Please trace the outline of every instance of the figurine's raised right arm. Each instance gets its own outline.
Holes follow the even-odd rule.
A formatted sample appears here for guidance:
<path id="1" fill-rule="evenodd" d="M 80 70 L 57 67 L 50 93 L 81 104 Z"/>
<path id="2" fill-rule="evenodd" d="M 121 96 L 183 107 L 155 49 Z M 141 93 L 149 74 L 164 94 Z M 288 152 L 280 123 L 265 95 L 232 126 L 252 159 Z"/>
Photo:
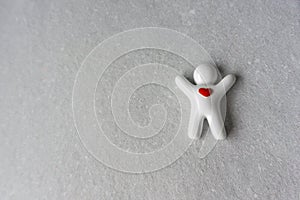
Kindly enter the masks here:
<path id="1" fill-rule="evenodd" d="M 175 82 L 179 89 L 183 91 L 187 96 L 191 95 L 193 90 L 193 86 L 192 83 L 191 83 L 185 78 L 181 76 L 177 76 L 175 79 Z"/>
<path id="2" fill-rule="evenodd" d="M 231 87 L 232 87 L 236 80 L 236 77 L 232 74 L 230 74 L 226 76 L 219 82 L 218 86 L 219 85 L 220 85 L 224 87 L 226 93 Z"/>

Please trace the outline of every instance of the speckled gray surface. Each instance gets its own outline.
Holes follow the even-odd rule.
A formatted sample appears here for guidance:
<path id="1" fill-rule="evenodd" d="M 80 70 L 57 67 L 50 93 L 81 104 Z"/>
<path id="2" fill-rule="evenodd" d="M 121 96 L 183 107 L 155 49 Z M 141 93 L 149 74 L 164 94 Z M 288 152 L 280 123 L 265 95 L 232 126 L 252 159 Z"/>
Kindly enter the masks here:
<path id="1" fill-rule="evenodd" d="M 117 1 L 15 1 L 1 0 L 0 5 L 0 65 L 1 69 L 0 90 L 0 158 L 0 199 L 231 199 L 300 199 L 300 179 L 299 90 L 300 39 L 299 12 L 299 1 L 212 1 Z M 140 175 L 127 174 L 115 171 L 96 161 L 83 147 L 78 137 L 73 121 L 71 104 L 73 83 L 81 62 L 93 47 L 111 35 L 129 29 L 148 26 L 155 26 L 173 29 L 191 36 L 207 50 L 218 64 L 223 74 L 234 72 L 238 75 L 238 81 L 227 97 L 228 105 L 228 114 L 226 124 L 229 135 L 228 139 L 217 144 L 216 148 L 204 159 L 200 159 L 197 145 L 192 145 L 189 149 L 179 160 L 168 167 L 153 173 Z"/>

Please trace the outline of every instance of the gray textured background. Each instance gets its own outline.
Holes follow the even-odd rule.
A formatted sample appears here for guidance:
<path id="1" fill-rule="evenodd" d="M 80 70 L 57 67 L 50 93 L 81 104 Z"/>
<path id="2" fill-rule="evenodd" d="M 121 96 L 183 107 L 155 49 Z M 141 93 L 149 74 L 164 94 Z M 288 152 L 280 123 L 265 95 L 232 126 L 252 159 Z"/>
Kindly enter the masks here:
<path id="1" fill-rule="evenodd" d="M 299 64 L 300 52 L 299 1 L 194 1 L 159 1 L 155 0 L 135 1 L 108 0 L 104 1 L 20 1 L 0 0 L 0 7 L 0 137 L 0 199 L 231 199 L 300 199 L 300 180 L 299 89 Z M 189 35 L 197 41 L 208 51 L 218 64 L 223 74 L 234 72 L 238 75 L 238 81 L 228 96 L 228 113 L 226 125 L 229 135 L 228 139 L 217 144 L 216 148 L 204 159 L 199 158 L 196 145 L 192 146 L 179 160 L 170 166 L 157 172 L 141 175 L 126 174 L 112 170 L 93 159 L 82 146 L 73 123 L 71 104 L 72 86 L 81 62 L 91 49 L 106 38 L 116 33 L 129 29 L 146 26 L 156 26 L 170 28 Z"/>

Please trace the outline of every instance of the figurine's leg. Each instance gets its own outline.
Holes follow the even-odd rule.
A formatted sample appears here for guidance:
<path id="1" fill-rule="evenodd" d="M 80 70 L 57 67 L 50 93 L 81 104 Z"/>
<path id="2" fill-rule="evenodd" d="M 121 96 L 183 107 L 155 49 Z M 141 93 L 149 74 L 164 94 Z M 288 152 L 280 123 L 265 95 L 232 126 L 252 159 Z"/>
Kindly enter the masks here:
<path id="1" fill-rule="evenodd" d="M 219 109 L 215 109 L 214 112 L 211 113 L 211 115 L 207 117 L 207 119 L 210 129 L 212 133 L 215 138 L 215 139 L 220 140 L 224 140 L 226 137 L 226 131 L 224 126 L 224 122 L 220 111 Z"/>
<path id="2" fill-rule="evenodd" d="M 203 116 L 196 107 L 192 104 L 190 116 L 188 131 L 188 136 L 192 139 L 198 139 L 201 135 L 202 130 L 203 122 L 204 117 Z"/>
<path id="3" fill-rule="evenodd" d="M 198 126 L 199 126 L 197 133 L 197 138 L 200 138 L 202 135 L 203 130 L 202 132 L 203 128 L 204 118 L 204 116 L 201 116 L 199 120 L 199 122 Z"/>

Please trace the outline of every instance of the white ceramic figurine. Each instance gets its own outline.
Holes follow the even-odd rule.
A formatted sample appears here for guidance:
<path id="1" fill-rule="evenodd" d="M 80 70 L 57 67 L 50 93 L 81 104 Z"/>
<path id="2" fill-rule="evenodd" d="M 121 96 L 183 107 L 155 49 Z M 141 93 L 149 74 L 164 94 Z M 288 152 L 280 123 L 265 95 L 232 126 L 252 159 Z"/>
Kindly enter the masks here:
<path id="1" fill-rule="evenodd" d="M 200 138 L 202 130 L 203 122 L 205 118 L 207 119 L 210 129 L 214 137 L 218 140 L 222 140 L 226 138 L 226 133 L 222 116 L 221 112 L 221 108 L 220 104 L 221 100 L 226 93 L 234 84 L 236 79 L 234 75 L 230 74 L 225 77 L 217 84 L 215 84 L 217 80 L 218 76 L 217 69 L 213 66 L 204 64 L 197 67 L 194 72 L 193 76 L 194 80 L 197 85 L 192 84 L 185 78 L 181 76 L 176 77 L 175 81 L 180 90 L 188 97 L 191 103 L 191 108 L 190 119 L 188 129 L 188 133 L 189 137 L 193 139 Z"/>

